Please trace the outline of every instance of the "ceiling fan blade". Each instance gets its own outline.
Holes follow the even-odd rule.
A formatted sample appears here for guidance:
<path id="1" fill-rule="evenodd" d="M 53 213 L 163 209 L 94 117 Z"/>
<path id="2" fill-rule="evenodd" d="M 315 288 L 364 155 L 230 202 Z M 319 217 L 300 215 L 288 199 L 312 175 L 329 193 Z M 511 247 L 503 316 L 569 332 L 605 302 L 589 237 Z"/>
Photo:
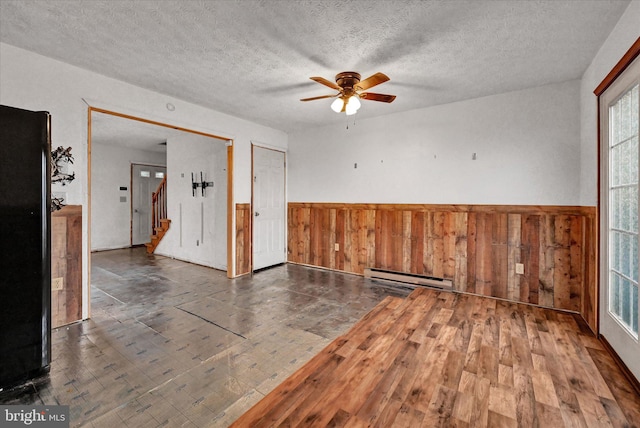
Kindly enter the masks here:
<path id="1" fill-rule="evenodd" d="M 368 100 L 378 101 L 383 102 L 390 103 L 394 101 L 396 97 L 395 95 L 382 94 L 374 93 L 360 93 L 360 98 Z"/>
<path id="2" fill-rule="evenodd" d="M 340 94 L 336 94 L 334 95 L 327 95 L 314 97 L 308 98 L 300 99 L 300 101 L 309 101 L 328 98 L 333 98 L 339 95 Z"/>
<path id="3" fill-rule="evenodd" d="M 390 80 L 389 77 L 382 73 L 379 72 L 361 81 L 355 85 L 355 90 L 365 90 L 385 82 Z"/>
<path id="4" fill-rule="evenodd" d="M 322 77 L 310 77 L 310 79 L 336 90 L 340 90 L 343 88 L 340 88 L 337 84 L 326 79 Z"/>

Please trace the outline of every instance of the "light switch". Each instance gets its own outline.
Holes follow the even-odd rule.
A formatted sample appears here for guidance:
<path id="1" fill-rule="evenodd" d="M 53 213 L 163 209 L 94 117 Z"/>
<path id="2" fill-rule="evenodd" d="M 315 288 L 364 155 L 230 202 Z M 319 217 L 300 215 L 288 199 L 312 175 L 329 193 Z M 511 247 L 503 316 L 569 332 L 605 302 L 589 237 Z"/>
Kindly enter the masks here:
<path id="1" fill-rule="evenodd" d="M 516 263 L 515 268 L 515 270 L 516 274 L 524 274 L 524 264 L 520 263 Z"/>

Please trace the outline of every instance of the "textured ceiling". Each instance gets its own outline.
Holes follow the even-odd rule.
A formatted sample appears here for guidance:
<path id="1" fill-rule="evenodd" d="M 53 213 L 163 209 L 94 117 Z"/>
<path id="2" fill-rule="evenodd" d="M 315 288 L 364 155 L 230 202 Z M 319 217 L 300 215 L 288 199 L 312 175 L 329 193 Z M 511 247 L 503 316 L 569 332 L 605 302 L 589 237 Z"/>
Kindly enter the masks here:
<path id="1" fill-rule="evenodd" d="M 602 0 L 421 1 L 289 0 L 200 1 L 38 0 L 1 0 L 0 5 L 0 41 L 171 96 L 286 131 L 334 123 L 345 124 L 344 116 L 330 111 L 330 99 L 301 103 L 300 98 L 329 94 L 333 91 L 308 79 L 312 75 L 332 80 L 337 72 L 350 70 L 361 72 L 363 78 L 381 70 L 392 79 L 371 91 L 398 95 L 392 104 L 364 101 L 357 118 L 364 118 L 580 78 L 630 1 Z"/>

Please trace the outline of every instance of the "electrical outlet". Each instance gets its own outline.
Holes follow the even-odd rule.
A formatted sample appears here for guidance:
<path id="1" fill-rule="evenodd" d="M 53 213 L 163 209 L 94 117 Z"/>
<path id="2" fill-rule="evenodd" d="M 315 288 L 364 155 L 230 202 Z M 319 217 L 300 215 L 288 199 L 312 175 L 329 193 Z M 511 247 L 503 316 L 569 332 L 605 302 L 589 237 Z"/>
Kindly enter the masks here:
<path id="1" fill-rule="evenodd" d="M 63 290 L 64 280 L 64 278 L 62 277 L 57 277 L 59 278 L 54 278 L 52 279 L 52 283 L 51 285 L 52 291 L 59 291 Z"/>
<path id="2" fill-rule="evenodd" d="M 517 274 L 524 274 L 524 264 L 520 263 L 516 263 L 515 268 L 516 275 Z"/>
<path id="3" fill-rule="evenodd" d="M 339 243 L 335 243 L 334 245 L 334 249 L 336 252 L 339 251 Z"/>

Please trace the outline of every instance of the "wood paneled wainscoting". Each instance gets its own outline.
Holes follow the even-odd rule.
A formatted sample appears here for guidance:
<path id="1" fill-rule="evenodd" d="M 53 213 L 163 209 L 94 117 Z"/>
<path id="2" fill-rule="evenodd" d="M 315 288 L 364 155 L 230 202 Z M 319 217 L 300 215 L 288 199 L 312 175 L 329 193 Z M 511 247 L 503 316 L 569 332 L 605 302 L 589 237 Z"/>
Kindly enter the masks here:
<path id="1" fill-rule="evenodd" d="M 596 207 L 549 206 L 445 205 L 347 204 L 325 203 L 288 203 L 288 261 L 363 275 L 366 266 L 410 273 L 423 274 L 452 280 L 454 290 L 578 312 L 582 315 L 592 329 L 596 330 Z M 516 264 L 524 264 L 524 274 L 516 274 Z"/>
<path id="2" fill-rule="evenodd" d="M 236 255 L 235 259 L 236 267 L 236 276 L 249 273 L 251 268 L 251 232 L 250 228 L 251 222 L 251 210 L 249 202 L 242 204 L 236 204 L 236 226 L 235 230 L 236 234 Z"/>
<path id="3" fill-rule="evenodd" d="M 52 328 L 68 324 L 82 319 L 82 205 L 69 205 L 51 214 L 51 256 L 52 294 L 51 298 Z"/>

